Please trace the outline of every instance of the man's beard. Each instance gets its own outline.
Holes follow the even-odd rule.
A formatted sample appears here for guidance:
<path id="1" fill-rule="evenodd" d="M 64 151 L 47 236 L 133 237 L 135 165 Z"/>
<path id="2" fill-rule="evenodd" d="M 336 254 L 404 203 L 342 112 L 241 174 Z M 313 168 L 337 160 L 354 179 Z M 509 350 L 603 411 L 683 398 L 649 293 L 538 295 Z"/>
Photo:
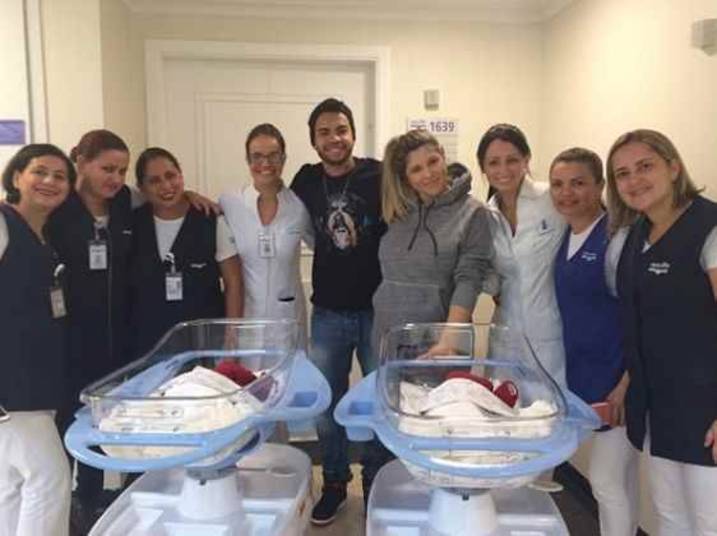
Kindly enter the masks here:
<path id="1" fill-rule="evenodd" d="M 318 151 L 319 156 L 324 163 L 334 166 L 340 166 L 350 161 L 353 157 L 352 153 L 353 145 L 347 147 L 342 145 L 343 152 L 341 158 L 332 158 L 328 156 L 329 152 L 324 150 Z"/>

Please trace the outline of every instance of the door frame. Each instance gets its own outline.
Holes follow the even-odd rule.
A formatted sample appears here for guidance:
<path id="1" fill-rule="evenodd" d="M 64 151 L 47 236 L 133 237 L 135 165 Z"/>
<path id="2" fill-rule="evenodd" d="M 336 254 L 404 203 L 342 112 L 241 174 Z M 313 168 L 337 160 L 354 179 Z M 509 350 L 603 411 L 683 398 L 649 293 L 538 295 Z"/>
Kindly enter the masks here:
<path id="1" fill-rule="evenodd" d="M 145 45 L 145 62 L 147 113 L 147 140 L 150 145 L 166 145 L 168 138 L 166 111 L 164 64 L 165 60 L 188 59 L 295 62 L 367 64 L 372 68 L 374 79 L 373 95 L 374 103 L 374 155 L 380 159 L 388 137 L 390 58 L 389 47 L 312 44 L 229 42 L 181 40 L 146 40 Z"/>
<path id="2" fill-rule="evenodd" d="M 24 0 L 26 23 L 25 21 L 26 43 L 28 65 L 29 107 L 31 130 L 30 140 L 34 143 L 48 142 L 47 105 L 45 75 L 45 60 L 43 52 L 43 42 L 41 0 Z"/>

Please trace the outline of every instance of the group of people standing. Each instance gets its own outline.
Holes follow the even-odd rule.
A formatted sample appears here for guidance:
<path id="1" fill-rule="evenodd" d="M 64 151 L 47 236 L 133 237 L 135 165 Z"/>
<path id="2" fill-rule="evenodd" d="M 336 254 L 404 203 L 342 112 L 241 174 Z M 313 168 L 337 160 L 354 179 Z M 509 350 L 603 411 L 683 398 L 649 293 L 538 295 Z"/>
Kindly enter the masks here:
<path id="1" fill-rule="evenodd" d="M 346 434 L 332 419 L 333 408 L 346 391 L 354 351 L 365 375 L 376 367 L 378 342 L 386 328 L 408 322 L 470 322 L 480 292 L 495 296 L 494 321 L 524 334 L 543 368 L 560 387 L 570 389 L 589 403 L 606 403 L 605 427 L 595 435 L 589 476 L 599 507 L 603 535 L 634 535 L 637 524 L 637 449 L 645 449 L 660 535 L 717 534 L 717 515 L 710 505 L 717 491 L 717 233 L 717 205 L 700 196 L 673 144 L 662 134 L 647 130 L 630 131 L 615 142 L 606 161 L 607 181 L 600 158 L 589 149 L 573 148 L 560 153 L 551 164 L 547 183 L 534 182 L 529 173 L 531 151 L 523 132 L 511 124 L 490 127 L 478 143 L 477 162 L 493 193 L 485 205 L 470 195 L 472 177 L 465 166 L 449 164 L 437 139 L 417 129 L 391 139 L 382 161 L 353 156 L 356 129 L 350 107 L 335 98 L 317 104 L 309 118 L 309 138 L 321 162 L 303 165 L 288 188 L 281 178 L 287 150 L 282 133 L 270 123 L 253 127 L 244 143 L 251 184 L 219 198 L 220 209 L 196 193 L 186 191 L 178 159 L 164 148 L 148 148 L 136 159 L 136 191 L 125 186 L 130 151 L 119 136 L 104 130 L 87 133 L 68 156 L 52 145 L 27 145 L 9 162 L 2 179 L 8 197 L 0 206 L 0 308 L 5 374 L 0 375 L 0 403 L 11 416 L 0 427 L 0 533 L 65 535 L 70 506 L 70 472 L 57 429 L 77 405 L 79 389 L 149 350 L 174 323 L 200 317 L 294 318 L 302 328 L 300 342 L 332 386 L 332 405 L 317 423 L 325 485 L 311 516 L 315 524 L 330 524 L 345 501 L 350 472 Z M 301 241 L 314 249 L 312 310 L 309 334 L 299 267 Z M 79 502 L 89 509 L 97 507 L 102 474 L 80 465 L 76 492 Z M 377 471 L 390 455 L 374 441 L 365 447 L 362 473 L 365 498 Z M 607 182 L 607 211 L 601 198 Z"/>

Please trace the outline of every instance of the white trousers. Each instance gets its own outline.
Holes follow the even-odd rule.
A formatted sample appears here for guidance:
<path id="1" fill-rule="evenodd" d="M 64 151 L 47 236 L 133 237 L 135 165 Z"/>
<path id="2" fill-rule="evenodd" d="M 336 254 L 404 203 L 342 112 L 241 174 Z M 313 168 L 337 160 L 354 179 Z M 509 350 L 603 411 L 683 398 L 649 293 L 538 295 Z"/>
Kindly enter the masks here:
<path id="1" fill-rule="evenodd" d="M 649 453 L 649 437 L 645 442 L 644 450 L 646 455 L 651 498 L 656 512 L 657 522 L 657 532 L 655 536 L 717 536 L 717 467 L 712 467 L 672 461 L 664 458 L 653 456 Z"/>
<path id="2" fill-rule="evenodd" d="M 69 463 L 56 428 L 52 411 L 34 411 L 30 412 L 12 412 L 10 420 L 0 424 L 0 536 L 67 536 L 69 529 L 69 518 L 71 494 L 71 483 Z"/>
<path id="3" fill-rule="evenodd" d="M 601 536 L 634 536 L 638 525 L 639 499 L 638 475 L 639 463 L 639 451 L 634 448 L 628 440 L 625 427 L 617 427 L 607 431 L 594 433 L 589 463 L 588 476 L 594 496 L 598 504 L 600 530 Z"/>

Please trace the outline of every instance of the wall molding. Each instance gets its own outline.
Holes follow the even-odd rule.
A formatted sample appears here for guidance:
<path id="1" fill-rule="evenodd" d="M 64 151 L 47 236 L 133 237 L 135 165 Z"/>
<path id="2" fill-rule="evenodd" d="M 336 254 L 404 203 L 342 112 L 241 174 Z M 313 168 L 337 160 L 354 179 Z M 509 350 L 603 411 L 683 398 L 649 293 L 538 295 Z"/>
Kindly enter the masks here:
<path id="1" fill-rule="evenodd" d="M 502 0 L 498 2 L 491 0 L 443 0 L 439 3 L 427 0 L 393 0 L 389 2 L 382 0 L 123 0 L 133 12 L 146 14 L 208 16 L 284 19 L 384 20 L 443 21 L 463 21 L 528 24 L 539 23 L 549 19 L 575 0 Z"/>
<path id="2" fill-rule="evenodd" d="M 164 62 L 173 59 L 192 59 L 253 61 L 351 63 L 369 64 L 373 67 L 374 81 L 374 113 L 372 118 L 374 126 L 374 154 L 380 155 L 389 136 L 390 66 L 390 50 L 386 47 L 371 47 L 336 45 L 313 45 L 177 40 L 146 40 L 145 45 L 145 64 L 147 107 L 147 140 L 149 144 L 164 146 L 168 141 L 165 95 Z"/>
<path id="3" fill-rule="evenodd" d="M 42 18 L 40 0 L 24 0 L 25 40 L 27 64 L 28 92 L 29 113 L 30 117 L 28 142 L 40 143 L 48 141 L 49 136 L 47 120 L 47 106 L 43 44 Z"/>

